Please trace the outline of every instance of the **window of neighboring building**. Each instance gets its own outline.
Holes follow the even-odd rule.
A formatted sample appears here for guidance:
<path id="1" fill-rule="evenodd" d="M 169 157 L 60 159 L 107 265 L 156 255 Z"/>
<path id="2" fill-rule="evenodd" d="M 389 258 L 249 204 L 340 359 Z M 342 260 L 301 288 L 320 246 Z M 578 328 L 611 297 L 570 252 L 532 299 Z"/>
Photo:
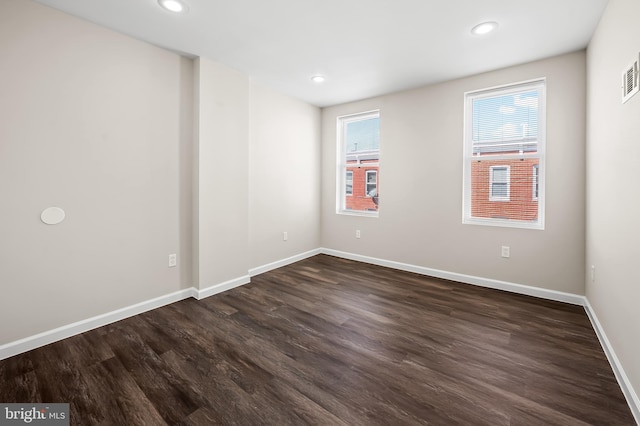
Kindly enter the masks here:
<path id="1" fill-rule="evenodd" d="M 353 195 L 353 171 L 348 171 L 346 172 L 345 183 L 345 195 L 349 196 Z"/>
<path id="2" fill-rule="evenodd" d="M 490 166 L 490 197 L 490 201 L 510 201 L 510 166 Z"/>
<path id="3" fill-rule="evenodd" d="M 463 223 L 518 227 L 538 229 L 544 229 L 544 171 L 545 149 L 545 79 L 465 93 L 463 204 Z"/>
<path id="4" fill-rule="evenodd" d="M 536 200 L 538 199 L 538 194 L 539 188 L 538 181 L 539 171 L 539 167 L 537 164 L 533 166 L 533 187 L 532 191 L 533 195 L 533 199 Z"/>
<path id="5" fill-rule="evenodd" d="M 338 117 L 338 129 L 337 212 L 341 213 L 374 216 L 378 215 L 380 142 L 380 119 L 379 110 L 351 115 Z"/>
<path id="6" fill-rule="evenodd" d="M 377 196 L 377 171 L 373 170 L 367 170 L 366 172 L 365 189 L 365 193 L 367 197 L 372 197 Z"/>

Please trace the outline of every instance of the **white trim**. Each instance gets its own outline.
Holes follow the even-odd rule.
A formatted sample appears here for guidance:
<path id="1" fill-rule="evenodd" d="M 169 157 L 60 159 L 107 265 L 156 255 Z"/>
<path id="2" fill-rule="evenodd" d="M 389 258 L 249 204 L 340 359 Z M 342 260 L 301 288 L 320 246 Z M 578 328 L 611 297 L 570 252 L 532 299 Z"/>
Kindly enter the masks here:
<path id="1" fill-rule="evenodd" d="M 322 248 L 321 253 L 343 258 L 415 273 L 484 287 L 502 290 L 514 293 L 526 295 L 583 306 L 585 300 L 584 296 L 519 284 L 474 276 L 445 271 L 414 265 L 349 253 L 330 249 Z"/>
<path id="2" fill-rule="evenodd" d="M 140 314 L 166 305 L 192 297 L 199 300 L 245 284 L 250 283 L 250 277 L 248 275 L 200 290 L 193 287 L 162 296 L 90 318 L 47 331 L 12 342 L 0 346 L 0 360 L 29 351 L 66 338 Z"/>
<path id="3" fill-rule="evenodd" d="M 589 318 L 612 369 L 637 423 L 640 425 L 640 400 L 622 366 L 601 324 L 598 319 L 596 314 L 588 300 L 585 297 L 585 310 Z"/>
<path id="4" fill-rule="evenodd" d="M 225 291 L 250 283 L 250 275 L 244 275 L 244 276 L 230 280 L 205 288 L 201 290 L 195 288 L 193 297 L 198 300 L 200 300 Z"/>
<path id="5" fill-rule="evenodd" d="M 173 303 L 192 297 L 199 300 L 231 289 L 249 283 L 253 276 L 320 254 L 320 249 L 316 249 L 259 267 L 251 269 L 247 275 L 208 287 L 200 290 L 192 287 L 161 296 L 129 306 L 66 325 L 15 341 L 0 345 L 0 360 L 8 358 L 79 334 L 103 326 Z"/>
<path id="6" fill-rule="evenodd" d="M 461 274 L 423 267 L 409 264 L 386 260 L 324 248 L 320 248 L 321 253 L 338 257 L 425 275 L 491 288 L 557 301 L 583 306 L 607 357 L 619 385 L 625 397 L 636 422 L 640 425 L 640 399 L 624 370 L 595 313 L 587 298 L 584 296 L 496 280 Z"/>
<path id="7" fill-rule="evenodd" d="M 303 260 L 321 253 L 320 249 L 315 249 L 300 254 L 264 265 L 248 270 L 251 277 L 268 272 L 275 269 Z"/>
<path id="8" fill-rule="evenodd" d="M 513 219 L 508 221 L 489 218 L 472 217 L 468 219 L 463 219 L 463 224 L 472 225 L 477 225 L 499 227 L 505 227 L 526 229 L 539 230 L 544 230 L 544 227 L 537 222 L 524 221 L 520 220 L 515 220 Z"/>
<path id="9" fill-rule="evenodd" d="M 223 292 L 250 282 L 250 276 L 246 275 L 241 277 L 218 284 L 199 290 L 193 287 L 145 301 L 90 318 L 47 331 L 15 341 L 0 345 L 0 360 L 32 350 L 73 336 L 103 326 L 179 301 L 192 297 L 198 300 Z"/>
<path id="10" fill-rule="evenodd" d="M 542 77 L 540 78 L 536 78 L 513 83 L 509 83 L 490 87 L 483 89 L 468 91 L 464 93 L 465 97 L 468 95 L 478 95 L 483 93 L 481 92 L 487 92 L 491 97 L 497 92 L 503 91 L 505 93 L 513 92 L 517 92 L 532 85 L 539 84 L 543 83 L 546 84 L 546 77 Z"/>
<path id="11" fill-rule="evenodd" d="M 378 218 L 379 216 L 378 211 L 356 210 L 344 210 L 336 213 L 339 215 L 352 216 L 367 217 Z"/>
<path id="12" fill-rule="evenodd" d="M 64 339 L 103 326 L 191 297 L 199 300 L 248 283 L 252 277 L 305 259 L 320 254 L 324 254 L 415 273 L 490 288 L 583 306 L 601 344 L 623 393 L 638 424 L 640 425 L 640 400 L 623 368 L 596 315 L 588 300 L 583 296 L 507 282 L 445 271 L 324 248 L 318 248 L 272 263 L 251 269 L 247 275 L 199 290 L 192 287 L 123 308 L 5 344 L 0 346 L 0 360 L 8 358 Z"/>
<path id="13" fill-rule="evenodd" d="M 166 295 L 132 305 L 90 318 L 76 322 L 15 341 L 0 346 L 0 360 L 50 344 L 99 327 L 103 326 L 173 303 L 195 296 L 195 288 L 188 288 Z"/>

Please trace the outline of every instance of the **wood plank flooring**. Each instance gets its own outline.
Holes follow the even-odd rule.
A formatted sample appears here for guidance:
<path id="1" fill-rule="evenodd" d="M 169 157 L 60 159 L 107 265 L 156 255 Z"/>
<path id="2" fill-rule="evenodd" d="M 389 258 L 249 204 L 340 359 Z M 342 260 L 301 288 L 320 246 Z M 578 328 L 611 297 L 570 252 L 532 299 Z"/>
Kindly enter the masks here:
<path id="1" fill-rule="evenodd" d="M 106 326 L 0 362 L 0 402 L 69 402 L 72 425 L 306 425 L 635 425 L 632 416 L 583 308 L 421 276 L 323 255 L 318 256 L 254 277 L 251 284 L 199 301 L 189 299 Z"/>

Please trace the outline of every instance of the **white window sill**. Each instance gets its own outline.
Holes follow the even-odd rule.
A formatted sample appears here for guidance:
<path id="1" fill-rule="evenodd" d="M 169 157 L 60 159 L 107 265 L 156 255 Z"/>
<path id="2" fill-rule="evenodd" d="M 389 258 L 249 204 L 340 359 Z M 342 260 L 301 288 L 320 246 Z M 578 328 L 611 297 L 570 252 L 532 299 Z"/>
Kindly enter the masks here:
<path id="1" fill-rule="evenodd" d="M 462 224 L 474 225 L 491 226 L 497 227 L 514 228 L 527 229 L 544 230 L 544 225 L 541 221 L 533 222 L 522 221 L 512 220 L 488 219 L 480 218 L 464 218 Z"/>
<path id="2" fill-rule="evenodd" d="M 377 218 L 379 215 L 377 211 L 369 211 L 347 210 L 340 210 L 335 213 L 339 215 L 351 216 L 372 217 Z"/>

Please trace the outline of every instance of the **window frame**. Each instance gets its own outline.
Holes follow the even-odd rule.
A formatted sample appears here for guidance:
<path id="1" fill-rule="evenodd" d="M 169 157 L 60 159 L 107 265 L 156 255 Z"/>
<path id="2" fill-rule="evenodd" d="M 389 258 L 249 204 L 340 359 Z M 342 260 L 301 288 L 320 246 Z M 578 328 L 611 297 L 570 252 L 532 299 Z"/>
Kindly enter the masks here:
<path id="1" fill-rule="evenodd" d="M 378 210 L 354 210 L 346 208 L 346 200 L 348 195 L 346 193 L 346 174 L 348 166 L 346 160 L 347 156 L 346 131 L 347 124 L 359 121 L 376 118 L 380 119 L 380 109 L 375 109 L 356 113 L 338 116 L 336 119 L 337 141 L 337 164 L 336 169 L 337 173 L 336 184 L 336 214 L 354 216 L 375 217 L 377 218 L 379 214 Z M 362 165 L 362 167 L 373 166 L 380 167 L 380 147 L 378 147 L 378 161 L 375 163 L 367 163 Z M 378 188 L 378 175 L 376 175 L 376 188 Z"/>
<path id="2" fill-rule="evenodd" d="M 546 77 L 466 92 L 464 94 L 463 164 L 462 219 L 463 224 L 479 225 L 544 230 L 545 224 L 545 170 L 546 148 Z M 472 161 L 504 160 L 509 161 L 517 158 L 536 158 L 538 162 L 538 198 L 533 200 L 538 203 L 537 222 L 513 219 L 476 217 L 471 215 L 472 207 Z M 535 153 L 525 152 L 498 154 L 481 158 L 473 155 L 473 101 L 477 99 L 491 98 L 532 91 L 537 89 L 538 97 L 538 107 L 536 149 Z"/>

